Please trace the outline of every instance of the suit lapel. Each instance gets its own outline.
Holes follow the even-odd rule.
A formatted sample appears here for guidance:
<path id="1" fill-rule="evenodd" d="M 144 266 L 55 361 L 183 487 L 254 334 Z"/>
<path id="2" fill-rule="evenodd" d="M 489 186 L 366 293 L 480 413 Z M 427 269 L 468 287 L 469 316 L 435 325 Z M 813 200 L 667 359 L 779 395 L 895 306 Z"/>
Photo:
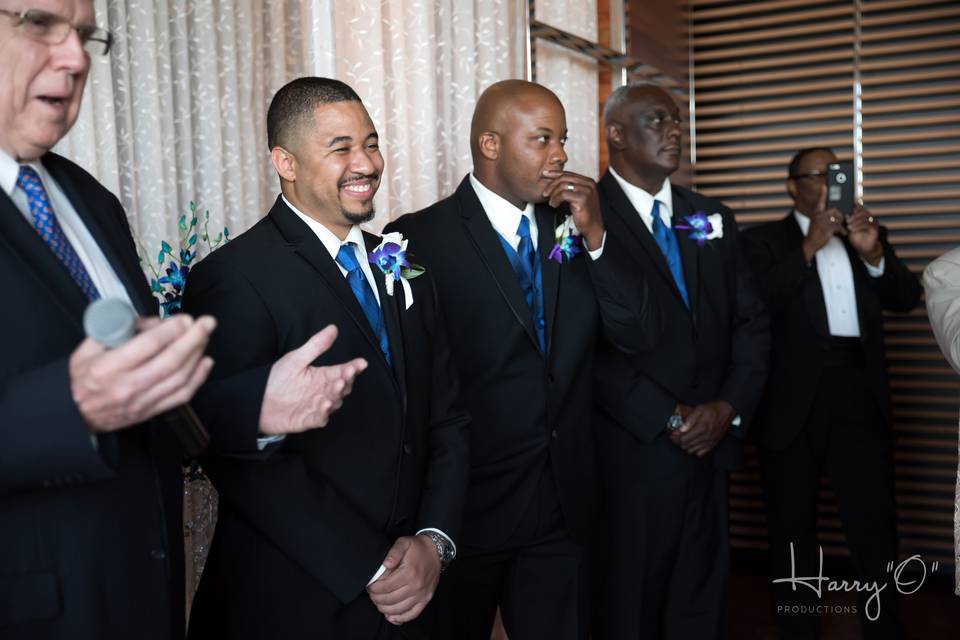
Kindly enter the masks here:
<path id="1" fill-rule="evenodd" d="M 385 274 L 375 265 L 371 265 L 372 273 L 377 287 L 381 309 L 388 337 L 390 351 L 394 372 L 405 402 L 406 394 L 406 378 L 404 344 L 400 314 L 400 306 L 403 302 L 404 288 L 399 282 L 395 282 L 392 296 L 387 294 L 385 283 Z M 373 251 L 379 243 L 380 237 L 364 232 L 364 238 L 367 252 Z"/>
<path id="2" fill-rule="evenodd" d="M 548 258 L 553 247 L 556 242 L 555 229 L 560 223 L 558 212 L 550 207 L 543 205 L 536 205 L 535 212 L 538 228 L 538 256 L 541 264 L 542 284 L 546 333 L 546 345 L 549 353 L 556 314 L 561 264 Z"/>
<path id="3" fill-rule="evenodd" d="M 116 224 L 106 223 L 93 213 L 93 208 L 70 174 L 57 162 L 49 156 L 44 157 L 44 166 L 55 179 L 74 208 L 124 287 L 131 301 L 139 314 L 149 316 L 158 315 L 158 304 L 145 285 L 145 277 L 139 263 L 133 260 L 129 251 L 121 250 L 129 241 L 123 232 Z"/>
<path id="4" fill-rule="evenodd" d="M 816 259 L 814 258 L 810 267 L 814 273 L 813 279 L 804 288 L 803 294 L 805 301 L 804 307 L 809 315 L 810 320 L 817 332 L 826 337 L 830 335 L 824 296 L 822 290 L 822 286 L 816 264 Z M 785 241 L 784 252 L 802 246 L 804 235 L 791 210 L 782 222 Z"/>
<path id="5" fill-rule="evenodd" d="M 517 276 L 511 266 L 496 232 L 489 221 L 467 177 L 461 184 L 457 192 L 457 198 L 464 225 L 479 254 L 481 261 L 492 277 L 497 288 L 515 317 L 522 326 L 530 339 L 539 351 L 539 342 L 533 327 L 532 311 L 526 301 Z"/>
<path id="6" fill-rule="evenodd" d="M 690 311 L 695 318 L 698 307 L 700 280 L 700 260 L 701 248 L 697 242 L 690 237 L 690 232 L 682 229 L 677 229 L 677 225 L 686 225 L 685 217 L 692 215 L 694 212 L 690 203 L 678 189 L 672 187 L 673 207 L 672 227 L 678 242 L 682 262 L 685 283 L 690 302 Z M 710 211 L 703 214 L 709 215 Z"/>
<path id="7" fill-rule="evenodd" d="M 682 303 L 682 298 L 671 273 L 665 257 L 648 229 L 612 174 L 608 172 L 602 178 L 600 184 L 614 212 L 626 226 L 640 246 L 654 264 L 659 274 L 668 284 L 678 300 Z"/>
<path id="8" fill-rule="evenodd" d="M 388 366 L 381 353 L 379 343 L 356 297 L 336 263 L 319 239 L 279 198 L 268 215 L 296 254 L 305 261 L 316 271 L 351 318 L 358 329 L 379 356 L 383 366 Z"/>
<path id="9" fill-rule="evenodd" d="M 17 256 L 34 276 L 38 287 L 47 290 L 55 304 L 61 308 L 68 319 L 82 331 L 81 317 L 89 301 L 62 265 L 28 222 L 10 198 L 4 193 L 0 193 L 0 244 L 6 244 L 11 254 Z"/>

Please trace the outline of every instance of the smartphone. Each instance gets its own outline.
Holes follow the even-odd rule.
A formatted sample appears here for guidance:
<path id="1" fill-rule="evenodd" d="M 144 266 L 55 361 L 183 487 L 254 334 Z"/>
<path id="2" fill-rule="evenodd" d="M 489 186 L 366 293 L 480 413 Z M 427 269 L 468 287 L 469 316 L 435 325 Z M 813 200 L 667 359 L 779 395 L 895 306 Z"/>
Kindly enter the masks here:
<path id="1" fill-rule="evenodd" d="M 834 207 L 846 216 L 852 215 L 854 200 L 854 175 L 852 162 L 840 162 L 828 165 L 827 172 L 827 208 Z"/>

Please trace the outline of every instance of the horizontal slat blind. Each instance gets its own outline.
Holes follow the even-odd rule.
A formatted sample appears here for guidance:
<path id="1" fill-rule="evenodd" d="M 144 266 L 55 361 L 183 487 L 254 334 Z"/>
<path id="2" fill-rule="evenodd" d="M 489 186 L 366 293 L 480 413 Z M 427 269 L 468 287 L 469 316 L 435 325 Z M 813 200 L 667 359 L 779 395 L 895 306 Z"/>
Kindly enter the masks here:
<path id="1" fill-rule="evenodd" d="M 960 11 L 957 2 L 864 0 L 858 17 L 855 3 L 844 1 L 761 0 L 757 1 L 693 0 L 691 8 L 696 155 L 695 184 L 699 190 L 726 201 L 743 225 L 778 219 L 792 206 L 784 188 L 786 166 L 794 151 L 809 146 L 831 146 L 840 158 L 854 158 L 854 99 L 856 24 L 861 19 L 859 72 L 862 80 L 863 184 L 865 204 L 881 217 L 899 254 L 918 274 L 931 258 L 960 243 Z M 891 315 L 885 320 L 887 356 L 894 404 L 898 522 L 903 553 L 919 553 L 947 569 L 953 558 L 952 531 L 953 493 L 957 461 L 957 428 L 960 382 L 939 355 L 923 309 L 904 315 Z M 765 525 L 756 451 L 750 450 L 746 469 L 734 475 L 731 482 L 731 541 L 738 548 L 766 548 Z M 836 508 L 828 483 L 823 482 L 819 529 L 827 553 L 846 555 Z"/>

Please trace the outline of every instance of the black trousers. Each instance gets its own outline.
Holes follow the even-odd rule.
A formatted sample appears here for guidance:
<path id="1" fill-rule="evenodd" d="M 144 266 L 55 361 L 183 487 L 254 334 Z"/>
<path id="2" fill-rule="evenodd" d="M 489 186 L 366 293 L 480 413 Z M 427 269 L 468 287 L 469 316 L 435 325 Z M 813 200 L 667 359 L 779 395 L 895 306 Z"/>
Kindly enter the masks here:
<path id="1" fill-rule="evenodd" d="M 823 370 L 807 425 L 795 441 L 783 450 L 760 450 L 769 534 L 772 578 L 819 576 L 819 555 L 816 535 L 818 475 L 826 472 L 833 488 L 857 580 L 864 584 L 876 581 L 885 587 L 876 601 L 867 603 L 871 592 L 860 592 L 858 608 L 864 639 L 903 637 L 898 621 L 892 572 L 887 571 L 888 563 L 897 561 L 897 538 L 890 433 L 864 383 L 861 364 L 848 362 Z M 821 599 L 810 588 L 783 583 L 773 585 L 774 607 L 782 639 L 818 639 Z M 824 560 L 823 576 L 831 576 L 829 559 Z M 791 570 L 791 542 L 797 568 Z M 879 608 L 879 616 L 874 622 L 866 618 L 877 614 Z"/>
<path id="2" fill-rule="evenodd" d="M 729 560 L 726 534 L 721 525 L 725 522 L 725 472 L 716 471 L 711 455 L 701 459 L 685 453 L 663 434 L 650 444 L 641 443 L 620 427 L 604 431 L 606 458 L 602 463 L 609 553 L 599 571 L 601 584 L 594 621 L 594 638 L 600 640 L 717 640 L 725 635 L 725 610 Z"/>
<path id="3" fill-rule="evenodd" d="M 548 465 L 541 476 L 540 490 L 516 531 L 504 546 L 491 549 L 462 547 L 449 569 L 442 575 L 436 597 L 431 604 L 437 617 L 432 638 L 439 640 L 489 640 L 498 606 L 510 640 L 575 640 L 586 636 L 585 591 L 579 587 L 587 581 L 581 574 L 587 569 L 580 548 L 567 534 L 553 479 Z"/>

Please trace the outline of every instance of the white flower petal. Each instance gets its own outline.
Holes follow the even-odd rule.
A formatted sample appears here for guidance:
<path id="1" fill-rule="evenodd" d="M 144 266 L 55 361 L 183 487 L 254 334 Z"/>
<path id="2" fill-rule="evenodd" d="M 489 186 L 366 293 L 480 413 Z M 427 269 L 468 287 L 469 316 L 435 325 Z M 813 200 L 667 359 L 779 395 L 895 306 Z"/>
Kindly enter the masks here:
<path id="1" fill-rule="evenodd" d="M 413 297 L 412 288 L 410 282 L 406 279 L 401 279 L 400 281 L 402 286 L 405 299 L 405 310 L 407 310 L 412 306 L 413 302 Z"/>
<path id="2" fill-rule="evenodd" d="M 711 233 L 707 236 L 706 240 L 718 239 L 723 237 L 723 218 L 721 214 L 715 213 L 708 216 L 708 221 L 712 228 Z"/>

